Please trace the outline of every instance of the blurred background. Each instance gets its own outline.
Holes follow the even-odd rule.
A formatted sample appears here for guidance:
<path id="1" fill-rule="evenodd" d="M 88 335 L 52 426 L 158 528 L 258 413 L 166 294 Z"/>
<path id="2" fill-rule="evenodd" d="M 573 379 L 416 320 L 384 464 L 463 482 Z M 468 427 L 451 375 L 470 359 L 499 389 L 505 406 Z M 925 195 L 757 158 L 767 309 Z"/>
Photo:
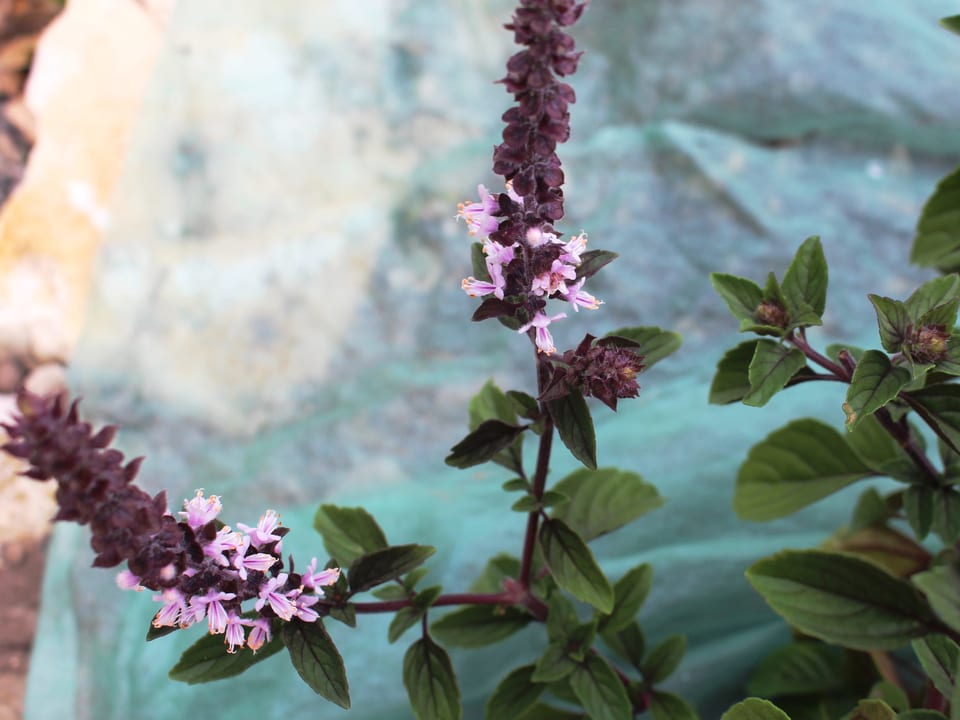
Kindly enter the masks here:
<path id="1" fill-rule="evenodd" d="M 495 83 L 511 53 L 510 0 L 205 1 L 0 0 L 0 390 L 70 388 L 92 420 L 119 424 L 118 448 L 147 458 L 139 478 L 147 490 L 166 488 L 174 505 L 198 488 L 223 496 L 225 522 L 254 522 L 266 507 L 280 508 L 297 558 L 323 553 L 310 521 L 320 501 L 368 506 L 392 541 L 436 544 L 430 579 L 455 592 L 471 582 L 491 554 L 520 549 L 525 519 L 511 512 L 498 467 L 453 471 L 442 459 L 466 430 L 466 401 L 492 376 L 503 388 L 533 389 L 529 343 L 495 323 L 470 324 L 475 304 L 458 287 L 470 270 L 468 234 L 453 220 L 457 201 L 475 198 L 477 183 L 500 188 L 489 167 L 510 97 Z M 796 388 L 761 410 L 706 405 L 716 360 L 738 340 L 735 322 L 709 286 L 711 270 L 760 277 L 783 269 L 804 237 L 821 234 L 831 270 L 826 322 L 812 340 L 877 346 L 875 319 L 866 292 L 905 297 L 928 273 L 907 264 L 913 228 L 925 198 L 960 158 L 960 96 L 954 87 L 960 40 L 938 26 L 937 19 L 959 12 L 954 1 L 595 0 L 572 33 L 585 53 L 576 76 L 571 141 L 559 149 L 567 177 L 564 233 L 589 232 L 591 245 L 621 254 L 590 286 L 605 306 L 555 324 L 558 347 L 625 325 L 655 325 L 684 334 L 682 350 L 641 377 L 642 395 L 614 414 L 596 408 L 600 463 L 637 470 L 669 500 L 665 507 L 595 546 L 613 577 L 642 561 L 654 563 L 654 589 L 641 617 L 649 642 L 686 631 L 690 654 L 667 686 L 690 697 L 708 719 L 739 697 L 752 665 L 787 632 L 742 578 L 749 562 L 782 547 L 812 547 L 843 522 L 856 487 L 785 520 L 758 526 L 737 521 L 730 506 L 736 470 L 750 445 L 791 418 L 812 414 L 840 426 L 842 395 L 834 388 Z M 141 642 L 156 607 L 145 594 L 117 592 L 110 571 L 92 570 L 85 528 L 49 527 L 51 489 L 17 477 L 15 463 L 2 461 L 0 604 L 5 606 L 0 719 L 21 717 L 21 686 L 37 599 L 41 602 L 22 714 L 30 720 L 157 719 L 225 712 L 236 718 L 346 717 L 313 695 L 281 659 L 268 661 L 236 680 L 194 687 L 172 683 L 165 673 L 200 631 Z M 355 632 L 330 622 L 350 675 L 354 720 L 410 717 L 399 674 L 408 639 L 386 644 L 387 617 L 365 617 Z M 536 657 L 542 630 L 533 627 L 500 646 L 454 654 L 468 718 L 481 718 L 484 700 L 508 665 Z M 557 479 L 577 464 L 560 447 L 552 465 Z"/>

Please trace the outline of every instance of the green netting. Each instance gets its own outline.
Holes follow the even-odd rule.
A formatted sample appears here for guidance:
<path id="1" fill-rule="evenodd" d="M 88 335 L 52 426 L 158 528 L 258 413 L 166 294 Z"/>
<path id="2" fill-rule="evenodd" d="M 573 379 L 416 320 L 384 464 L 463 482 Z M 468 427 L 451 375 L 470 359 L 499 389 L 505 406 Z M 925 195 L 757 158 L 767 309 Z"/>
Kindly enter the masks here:
<path id="1" fill-rule="evenodd" d="M 465 587 L 492 553 L 520 548 L 524 521 L 498 486 L 508 476 L 495 469 L 451 470 L 441 460 L 465 428 L 465 401 L 492 375 L 503 387 L 532 387 L 529 343 L 493 323 L 468 324 L 474 305 L 458 288 L 469 267 L 468 236 L 453 220 L 456 202 L 495 180 L 487 169 L 508 97 L 494 80 L 510 52 L 508 0 L 291 3 L 180 3 L 171 19 L 168 47 L 152 81 L 101 258 L 88 328 L 70 373 L 89 415 L 121 425 L 121 449 L 149 456 L 141 476 L 147 489 L 167 488 L 174 503 L 200 487 L 223 496 L 225 522 L 252 521 L 267 507 L 280 508 L 293 531 L 284 545 L 301 557 L 323 552 L 310 520 L 319 501 L 367 505 L 394 541 L 437 544 L 431 579 L 453 590 Z M 659 487 L 669 504 L 629 530 L 597 542 L 598 556 L 614 576 L 644 559 L 655 565 L 655 587 L 641 617 L 650 639 L 689 632 L 690 655 L 668 686 L 693 698 L 706 719 L 740 696 L 749 669 L 786 631 L 741 577 L 747 563 L 777 548 L 813 546 L 844 520 L 854 488 L 783 521 L 762 525 L 738 523 L 730 507 L 735 470 L 750 444 L 791 418 L 811 413 L 839 425 L 843 418 L 836 388 L 797 388 L 761 410 L 706 405 L 711 368 L 736 338 L 736 324 L 709 287 L 710 270 L 761 276 L 785 264 L 806 235 L 822 234 L 831 275 L 826 324 L 817 338 L 877 344 L 867 291 L 902 296 L 926 274 L 906 264 L 914 221 L 925 198 L 960 155 L 960 100 L 952 71 L 960 60 L 960 41 L 936 25 L 956 8 L 947 0 L 842 2 L 596 0 L 575 32 L 586 53 L 577 76 L 572 142 L 560 149 L 568 179 L 566 231 L 588 230 L 592 245 L 622 256 L 591 287 L 606 305 L 556 325 L 558 345 L 623 325 L 658 325 L 684 333 L 683 350 L 642 377 L 643 392 L 615 417 L 598 408 L 599 462 L 635 469 Z M 58 526 L 52 541 L 27 698 L 27 720 L 142 719 L 214 715 L 238 718 L 345 717 L 306 689 L 279 657 L 230 682 L 191 687 L 167 681 L 166 671 L 199 630 L 145 644 L 140 641 L 156 607 L 145 594 L 116 592 L 111 572 L 91 570 L 85 529 Z M 410 717 L 399 676 L 406 639 L 386 645 L 387 617 L 364 617 L 357 632 L 328 622 L 347 663 L 356 720 Z M 454 655 L 469 718 L 481 718 L 483 699 L 507 668 L 534 657 L 542 630 L 533 627 L 501 646 Z M 558 477 L 575 463 L 560 449 L 553 466 Z"/>

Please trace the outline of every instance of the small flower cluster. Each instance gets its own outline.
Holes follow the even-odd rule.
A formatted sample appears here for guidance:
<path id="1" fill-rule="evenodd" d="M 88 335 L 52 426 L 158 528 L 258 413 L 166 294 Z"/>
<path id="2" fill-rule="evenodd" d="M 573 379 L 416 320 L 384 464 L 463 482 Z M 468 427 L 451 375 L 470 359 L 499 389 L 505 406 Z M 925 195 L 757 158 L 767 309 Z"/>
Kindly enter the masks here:
<path id="1" fill-rule="evenodd" d="M 569 104 L 576 100 L 572 88 L 555 77 L 574 73 L 580 56 L 571 37 L 560 29 L 577 21 L 586 4 L 567 0 L 523 0 L 508 27 L 524 50 L 509 58 L 504 84 L 517 103 L 504 114 L 503 143 L 494 149 L 494 171 L 506 179 L 506 193 L 493 194 L 479 185 L 480 202 L 461 202 L 457 216 L 465 220 L 471 234 L 480 238 L 485 261 L 486 278 L 467 277 L 461 287 L 472 297 L 489 296 L 474 319 L 509 315 L 517 320 L 521 334 L 531 331 L 538 351 L 548 356 L 556 351 L 548 326 L 567 315 L 546 313 L 546 301 L 553 298 L 569 302 L 574 310 L 598 308 L 600 301 L 582 289 L 586 278 L 580 269 L 587 238 L 583 232 L 567 242 L 561 239 L 551 224 L 563 217 L 563 173 L 555 147 L 569 138 Z"/>
<path id="2" fill-rule="evenodd" d="M 636 377 L 644 368 L 643 357 L 633 350 L 637 345 L 628 339 L 612 336 L 597 340 L 589 333 L 575 350 L 567 351 L 553 363 L 553 375 L 539 400 L 545 401 L 561 397 L 574 389 L 580 391 L 583 395 L 596 397 L 613 410 L 617 409 L 618 399 L 638 397 L 639 387 Z"/>
<path id="3" fill-rule="evenodd" d="M 18 398 L 19 418 L 5 427 L 11 440 L 2 447 L 9 454 L 26 460 L 32 467 L 23 474 L 38 480 L 57 479 L 58 512 L 54 519 L 91 525 L 91 545 L 96 552 L 93 566 L 112 567 L 126 561 L 128 567 L 116 577 L 120 588 L 156 591 L 154 599 L 164 604 L 153 620 L 154 627 L 186 627 L 206 619 L 210 633 L 223 634 L 230 653 L 245 645 L 255 651 L 270 639 L 272 619 L 315 621 L 323 587 L 335 584 L 341 575 L 338 567 L 318 571 L 315 557 L 303 573 L 285 572 L 280 552 L 286 532 L 274 511 L 267 511 L 254 528 L 238 522 L 236 532 L 216 519 L 223 508 L 217 496 L 205 497 L 202 490 L 184 504 L 179 521 L 168 512 L 164 492 L 152 498 L 133 483 L 141 458 L 124 464 L 124 454 L 108 447 L 116 431 L 109 426 L 94 434 L 89 423 L 79 421 L 76 401 L 67 410 L 64 397 L 46 398 L 23 392 Z M 254 600 L 255 618 L 243 618 L 242 602 Z"/>
<path id="4" fill-rule="evenodd" d="M 520 305 L 525 307 L 529 320 L 518 329 L 521 334 L 535 328 L 535 340 L 538 351 L 548 354 L 557 352 L 548 328 L 551 322 L 566 317 L 565 312 L 550 316 L 544 311 L 546 299 L 555 298 L 569 302 L 576 312 L 581 308 L 596 309 L 602 303 L 582 288 L 587 278 L 577 276 L 588 238 L 584 232 L 565 242 L 555 234 L 536 227 L 528 229 L 521 241 L 504 246 L 489 236 L 500 225 L 497 216 L 499 201 L 480 184 L 480 203 L 460 203 L 457 216 L 465 219 L 472 235 L 480 237 L 488 279 L 480 279 L 470 276 L 462 281 L 462 289 L 472 297 L 492 295 L 502 302 L 506 295 L 522 297 Z M 505 195 L 512 202 L 519 202 L 508 183 Z"/>

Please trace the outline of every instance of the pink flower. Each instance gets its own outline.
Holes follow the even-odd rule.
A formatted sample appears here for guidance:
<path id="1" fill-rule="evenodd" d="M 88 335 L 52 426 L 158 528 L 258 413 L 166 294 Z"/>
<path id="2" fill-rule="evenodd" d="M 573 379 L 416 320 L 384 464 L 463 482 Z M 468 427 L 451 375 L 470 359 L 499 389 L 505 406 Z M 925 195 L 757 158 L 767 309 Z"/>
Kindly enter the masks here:
<path id="1" fill-rule="evenodd" d="M 241 542 L 241 537 L 239 533 L 231 530 L 229 526 L 224 526 L 217 533 L 213 539 L 203 546 L 203 551 L 204 555 L 211 558 L 218 564 L 225 567 L 231 565 L 224 553 L 235 551 Z"/>
<path id="2" fill-rule="evenodd" d="M 481 184 L 477 187 L 481 202 L 467 202 L 459 203 L 457 217 L 464 219 L 468 227 L 470 235 L 478 235 L 482 238 L 486 238 L 499 227 L 499 220 L 492 214 L 499 211 L 499 202 L 497 197 L 489 193 L 485 186 Z"/>
<path id="3" fill-rule="evenodd" d="M 250 621 L 242 621 L 243 623 L 251 626 L 251 631 L 247 640 L 247 646 L 255 653 L 267 642 L 271 640 L 271 624 L 269 619 L 261 617 Z"/>
<path id="4" fill-rule="evenodd" d="M 538 351 L 549 355 L 557 351 L 553 341 L 552 336 L 547 328 L 550 323 L 556 320 L 567 317 L 565 313 L 561 313 L 551 317 L 542 312 L 538 312 L 530 322 L 518 329 L 518 333 L 526 333 L 531 327 L 536 328 L 535 337 L 535 341 Z"/>
<path id="5" fill-rule="evenodd" d="M 339 579 L 341 571 L 340 568 L 332 568 L 316 572 L 317 558 L 313 557 L 302 577 L 302 585 L 308 589 L 315 590 L 320 587 L 334 585 Z"/>
<path id="6" fill-rule="evenodd" d="M 269 579 L 260 590 L 258 599 L 255 604 L 255 609 L 260 611 L 267 603 L 275 614 L 283 620 L 288 621 L 292 618 L 295 612 L 295 607 L 287 595 L 292 593 L 283 594 L 279 589 L 287 582 L 288 573 L 281 573 L 277 577 Z"/>
<path id="7" fill-rule="evenodd" d="M 294 599 L 294 613 L 296 617 L 305 622 L 313 622 L 317 620 L 319 616 L 317 612 L 311 609 L 312 606 L 318 603 L 320 598 L 314 595 L 305 595 L 299 592 Z"/>
<path id="8" fill-rule="evenodd" d="M 152 598 L 156 601 L 164 602 L 164 606 L 156 614 L 152 624 L 155 628 L 176 625 L 178 620 L 187 610 L 187 606 L 183 594 L 178 590 L 174 588 L 170 588 L 163 591 L 162 595 L 157 595 Z M 185 627 L 192 623 L 185 622 L 181 619 L 180 626 Z"/>
<path id="9" fill-rule="evenodd" d="M 574 265 L 579 266 L 581 262 L 581 255 L 585 250 L 587 242 L 587 234 L 582 232 L 573 238 L 565 244 L 563 248 L 564 252 L 559 258 L 563 261 Z"/>
<path id="10" fill-rule="evenodd" d="M 197 490 L 195 497 L 189 500 L 185 500 L 184 505 L 185 510 L 177 513 L 184 519 L 191 528 L 195 530 L 205 525 L 217 517 L 217 516 L 223 508 L 218 496 L 214 495 L 204 499 L 203 490 Z"/>
<path id="11" fill-rule="evenodd" d="M 196 623 L 206 615 L 208 622 L 208 627 L 211 634 L 220 634 L 224 633 L 227 625 L 228 615 L 222 604 L 223 600 L 232 600 L 237 596 L 233 593 L 225 593 L 211 588 L 205 596 L 196 596 L 191 598 L 188 613 L 191 619 L 195 618 Z"/>
<path id="12" fill-rule="evenodd" d="M 586 292 L 581 289 L 585 281 L 584 277 L 575 284 L 566 290 L 565 296 L 566 300 L 571 303 L 575 311 L 579 311 L 579 307 L 583 307 L 587 309 L 598 309 L 602 301 L 598 301 L 594 296 Z"/>
<path id="13" fill-rule="evenodd" d="M 237 527 L 242 531 L 249 534 L 253 546 L 258 548 L 272 542 L 277 541 L 276 551 L 279 551 L 281 546 L 281 536 L 272 533 L 279 525 L 279 514 L 272 510 L 267 510 L 265 514 L 261 516 L 255 529 L 241 523 L 237 523 Z"/>
<path id="14" fill-rule="evenodd" d="M 265 553 L 255 553 L 248 555 L 246 554 L 251 541 L 249 536 L 244 536 L 236 550 L 232 563 L 234 567 L 238 572 L 240 579 L 247 580 L 247 572 L 250 570 L 264 572 L 268 571 L 278 560 L 275 556 Z"/>
<path id="15" fill-rule="evenodd" d="M 118 587 L 123 590 L 137 590 L 138 592 L 143 590 L 143 588 L 140 584 L 140 578 L 134 574 L 128 569 L 126 569 L 117 574 L 115 581 Z"/>
<path id="16" fill-rule="evenodd" d="M 575 279 L 576 271 L 574 267 L 563 263 L 559 258 L 552 262 L 550 270 L 535 277 L 532 282 L 531 291 L 534 295 L 540 296 L 545 295 L 549 297 L 555 293 L 566 294 L 566 281 Z"/>
<path id="17" fill-rule="evenodd" d="M 228 646 L 228 653 L 235 653 L 237 647 L 242 647 L 245 643 L 245 635 L 243 627 L 245 622 L 232 611 L 228 613 L 225 630 L 225 642 Z"/>
<path id="18" fill-rule="evenodd" d="M 499 293 L 497 297 L 503 298 L 503 290 L 493 283 L 486 281 L 478 280 L 472 276 L 462 280 L 461 287 L 470 297 L 478 297 L 487 295 L 493 293 Z"/>

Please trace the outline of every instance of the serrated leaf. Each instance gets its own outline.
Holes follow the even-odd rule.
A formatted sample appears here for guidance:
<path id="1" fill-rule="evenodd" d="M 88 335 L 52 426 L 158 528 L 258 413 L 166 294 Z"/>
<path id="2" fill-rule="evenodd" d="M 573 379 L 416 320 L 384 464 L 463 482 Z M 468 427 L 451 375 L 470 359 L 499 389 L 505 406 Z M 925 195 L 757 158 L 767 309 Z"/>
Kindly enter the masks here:
<path id="1" fill-rule="evenodd" d="M 826 424 L 810 419 L 801 419 L 793 422 L 774 432 L 752 448 L 738 473 L 734 504 L 737 515 L 744 520 L 765 521 L 786 516 L 874 473 L 856 456 L 838 432 Z"/>
<path id="2" fill-rule="evenodd" d="M 523 431 L 523 427 L 506 423 L 499 420 L 486 420 L 451 449 L 450 454 L 444 459 L 447 465 L 464 469 L 492 460 L 496 455 L 509 446 L 518 438 Z M 511 465 L 511 469 L 517 469 Z"/>
<path id="3" fill-rule="evenodd" d="M 353 593 L 361 592 L 401 576 L 420 565 L 429 557 L 435 553 L 435 547 L 409 544 L 388 547 L 359 557 L 351 565 L 348 572 L 350 587 Z"/>
<path id="4" fill-rule="evenodd" d="M 847 415 L 846 426 L 848 430 L 853 430 L 863 418 L 874 413 L 896 397 L 899 392 L 911 379 L 911 372 L 905 368 L 892 365 L 888 356 L 880 351 L 870 350 L 865 353 L 855 369 L 847 393 L 843 410 Z"/>
<path id="5" fill-rule="evenodd" d="M 565 643 L 557 642 L 550 642 L 537 662 L 531 678 L 536 682 L 541 683 L 552 683 L 566 678 L 576 669 L 577 665 L 570 657 Z"/>
<path id="6" fill-rule="evenodd" d="M 441 586 L 433 586 L 423 590 L 412 599 L 411 605 L 398 611 L 391 622 L 388 631 L 388 642 L 392 644 L 408 629 L 419 622 L 442 592 Z"/>
<path id="7" fill-rule="evenodd" d="M 790 720 L 789 716 L 775 705 L 767 700 L 755 697 L 739 702 L 722 715 L 721 720 Z"/>
<path id="8" fill-rule="evenodd" d="M 686 650 L 686 638 L 682 635 L 674 635 L 667 638 L 650 650 L 645 659 L 641 669 L 644 679 L 649 686 L 655 686 L 669 677 L 676 669 L 681 661 Z"/>
<path id="9" fill-rule="evenodd" d="M 315 692 L 331 702 L 346 709 L 350 707 L 349 687 L 342 658 L 332 640 L 327 633 L 321 619 L 308 623 L 295 618 L 283 625 L 280 635 L 289 652 L 292 664 L 306 684 Z"/>
<path id="10" fill-rule="evenodd" d="M 329 554 L 344 565 L 348 565 L 361 555 L 387 547 L 388 543 L 382 530 L 371 515 L 361 507 L 342 507 L 330 504 L 324 504 L 319 507 L 314 518 L 314 528 L 323 537 L 324 545 Z"/>
<path id="11" fill-rule="evenodd" d="M 960 534 L 960 493 L 949 487 L 937 488 L 933 495 L 933 519 L 932 526 L 934 531 L 946 545 L 953 545 Z"/>
<path id="12" fill-rule="evenodd" d="M 631 624 L 639 612 L 649 593 L 652 585 L 653 569 L 647 562 L 630 570 L 614 584 L 614 608 L 610 615 L 600 619 L 599 629 L 604 632 L 613 633 Z"/>
<path id="13" fill-rule="evenodd" d="M 618 254 L 610 251 L 600 250 L 592 250 L 584 252 L 581 256 L 581 260 L 580 264 L 576 269 L 576 280 L 583 278 L 589 278 L 596 274 L 603 267 L 617 258 Z"/>
<path id="14" fill-rule="evenodd" d="M 459 689 L 455 672 L 449 657 L 445 650 L 428 637 L 423 637 L 414 643 L 405 654 L 403 662 L 403 679 L 416 720 L 460 720 L 462 713 Z"/>
<path id="15" fill-rule="evenodd" d="M 811 236 L 799 248 L 785 274 L 782 285 L 782 291 L 786 301 L 786 308 L 793 318 L 799 317 L 801 309 L 805 306 L 809 307 L 819 320 L 825 309 L 826 294 L 828 282 L 828 269 L 819 236 Z"/>
<path id="16" fill-rule="evenodd" d="M 658 327 L 648 326 L 638 326 L 636 327 L 626 327 L 607 333 L 605 337 L 624 337 L 637 343 L 637 347 L 631 349 L 636 353 L 643 356 L 643 364 L 648 369 L 656 363 L 670 355 L 680 348 L 682 341 L 681 335 L 675 332 L 663 330 Z"/>
<path id="17" fill-rule="evenodd" d="M 871 294 L 867 296 L 875 308 L 877 317 L 879 334 L 882 346 L 887 352 L 894 353 L 899 352 L 906 336 L 907 327 L 910 323 L 908 312 L 904 304 L 890 298 Z"/>
<path id="18" fill-rule="evenodd" d="M 613 590 L 594 558 L 592 553 L 579 535 L 561 520 L 552 518 L 544 521 L 539 534 L 540 544 L 545 561 L 559 587 L 565 590 L 578 599 L 591 605 L 602 612 L 608 613 L 613 609 L 614 595 Z"/>
<path id="19" fill-rule="evenodd" d="M 915 575 L 911 580 L 924 594 L 937 616 L 953 630 L 960 633 L 960 575 L 955 568 L 946 565 L 940 565 L 922 573 Z"/>
<path id="20" fill-rule="evenodd" d="M 909 319 L 915 323 L 931 310 L 956 298 L 958 287 L 958 277 L 954 274 L 932 279 L 922 284 L 904 303 Z"/>
<path id="21" fill-rule="evenodd" d="M 631 702 L 623 685 L 616 673 L 606 661 L 597 655 L 588 655 L 569 677 L 569 681 L 574 693 L 592 720 L 631 720 L 634 716 Z"/>
<path id="22" fill-rule="evenodd" d="M 913 641 L 911 645 L 922 667 L 939 692 L 946 698 L 951 697 L 955 690 L 956 684 L 956 674 L 960 657 L 960 646 L 953 640 L 943 635 L 933 634 Z"/>
<path id="23" fill-rule="evenodd" d="M 553 509 L 553 517 L 562 520 L 587 541 L 614 530 L 661 506 L 663 501 L 655 487 L 648 483 L 638 474 L 611 467 L 593 470 L 583 469 L 577 470 L 557 482 L 554 489 L 568 497 L 570 501 Z"/>
<path id="24" fill-rule="evenodd" d="M 789 349 L 778 343 L 766 339 L 758 341 L 755 352 L 748 369 L 748 378 L 752 389 L 743 397 L 743 403 L 750 406 L 759 407 L 763 406 L 778 392 L 783 389 L 788 381 L 802 368 L 806 365 L 806 359 L 802 352 L 794 348 Z"/>
<path id="25" fill-rule="evenodd" d="M 774 650 L 759 663 L 747 683 L 748 694 L 774 698 L 786 695 L 827 694 L 843 688 L 845 684 L 843 652 L 839 648 L 812 641 L 798 641 Z"/>
<path id="26" fill-rule="evenodd" d="M 936 621 L 929 609 L 907 582 L 896 579 L 873 564 L 854 557 L 817 551 L 784 551 L 754 563 L 747 571 L 747 579 L 773 609 L 792 625 L 806 634 L 853 649 L 868 650 L 894 649 L 930 632 L 936 627 Z"/>
<path id="27" fill-rule="evenodd" d="M 591 415 L 585 400 L 579 391 L 572 390 L 569 394 L 547 403 L 550 412 L 561 440 L 574 457 L 590 469 L 596 469 L 597 465 L 595 432 Z"/>
<path id="28" fill-rule="evenodd" d="M 655 690 L 651 695 L 649 708 L 652 720 L 699 720 L 696 712 L 691 705 L 682 698 L 674 694 Z"/>
<path id="29" fill-rule="evenodd" d="M 603 629 L 601 636 L 608 647 L 615 653 L 629 662 L 640 672 L 646 651 L 645 637 L 638 622 L 634 621 L 622 629 L 613 633 Z"/>
<path id="30" fill-rule="evenodd" d="M 728 350 L 718 364 L 709 392 L 709 403 L 714 404 L 728 404 L 741 401 L 751 388 L 748 369 L 753 358 L 760 340 L 750 340 Z"/>
<path id="31" fill-rule="evenodd" d="M 228 653 L 223 636 L 207 634 L 184 651 L 179 660 L 169 672 L 169 677 L 173 680 L 190 684 L 206 683 L 239 675 L 250 667 L 270 657 L 283 649 L 284 644 L 277 634 L 255 653 L 246 649 L 235 653 Z"/>
<path id="32" fill-rule="evenodd" d="M 445 644 L 457 647 L 481 647 L 500 641 L 524 628 L 533 619 L 528 613 L 515 607 L 492 605 L 471 605 L 449 613 L 432 624 L 431 632 Z"/>
<path id="33" fill-rule="evenodd" d="M 918 485 L 910 485 L 903 494 L 903 508 L 908 522 L 919 540 L 923 540 L 929 532 L 932 525 L 934 512 L 934 491 L 930 487 Z"/>
<path id="34" fill-rule="evenodd" d="M 857 707 L 850 715 L 850 720 L 897 720 L 897 714 L 891 707 L 881 700 L 875 699 L 859 700 Z"/>
<path id="35" fill-rule="evenodd" d="M 351 604 L 347 604 L 342 606 L 334 606 L 330 608 L 329 613 L 330 617 L 354 629 L 357 626 L 355 605 Z"/>
<path id="36" fill-rule="evenodd" d="M 489 560 L 480 576 L 469 588 L 469 592 L 476 593 L 494 593 L 502 591 L 504 578 L 518 578 L 521 571 L 521 564 L 519 559 L 507 553 L 500 553 Z"/>
<path id="37" fill-rule="evenodd" d="M 486 703 L 485 716 L 487 720 L 515 720 L 535 704 L 546 687 L 531 680 L 535 666 L 531 664 L 513 670 L 500 682 Z"/>
<path id="38" fill-rule="evenodd" d="M 877 490 L 872 487 L 862 492 L 855 507 L 850 527 L 850 532 L 856 532 L 867 527 L 884 524 L 892 515 L 892 511 Z"/>
<path id="39" fill-rule="evenodd" d="M 901 394 L 924 421 L 953 451 L 960 453 L 960 385 L 950 384 L 939 384 L 934 386 Z"/>
<path id="40" fill-rule="evenodd" d="M 756 283 L 748 279 L 722 273 L 711 273 L 710 277 L 711 283 L 716 291 L 720 295 L 735 318 L 742 321 L 755 322 L 755 314 L 757 309 L 764 300 L 763 291 Z"/>
<path id="41" fill-rule="evenodd" d="M 942 26 L 953 33 L 960 35 L 960 15 L 943 18 L 939 21 Z"/>

